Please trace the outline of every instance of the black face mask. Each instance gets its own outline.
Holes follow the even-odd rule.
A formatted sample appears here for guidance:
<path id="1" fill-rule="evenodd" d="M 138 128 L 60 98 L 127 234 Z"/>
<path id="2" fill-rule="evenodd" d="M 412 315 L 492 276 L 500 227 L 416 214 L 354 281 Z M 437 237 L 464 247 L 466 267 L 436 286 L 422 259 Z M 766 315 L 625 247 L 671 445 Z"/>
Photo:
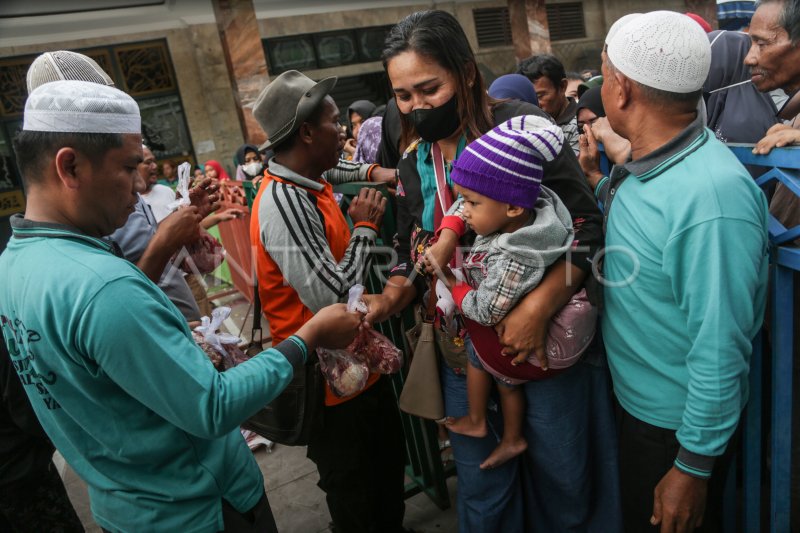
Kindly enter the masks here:
<path id="1" fill-rule="evenodd" d="M 444 104 L 438 107 L 429 109 L 418 109 L 406 114 L 409 120 L 413 123 L 417 133 L 426 141 L 431 142 L 436 142 L 440 140 L 445 139 L 453 135 L 460 125 L 460 118 L 457 111 L 457 99 L 455 93 L 450 100 Z"/>

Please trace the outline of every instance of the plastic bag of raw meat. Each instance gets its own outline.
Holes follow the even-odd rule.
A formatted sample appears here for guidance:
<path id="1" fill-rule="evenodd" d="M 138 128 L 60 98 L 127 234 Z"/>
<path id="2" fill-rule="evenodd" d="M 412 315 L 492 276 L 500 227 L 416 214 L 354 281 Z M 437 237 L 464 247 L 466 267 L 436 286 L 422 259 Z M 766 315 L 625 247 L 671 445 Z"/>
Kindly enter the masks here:
<path id="1" fill-rule="evenodd" d="M 196 327 L 193 332 L 193 337 L 195 341 L 207 355 L 217 370 L 226 370 L 246 360 L 247 356 L 238 348 L 240 340 L 237 336 L 217 331 L 230 314 L 231 310 L 228 306 L 213 309 L 211 317 L 205 316 L 201 318 L 201 325 Z"/>
<path id="2" fill-rule="evenodd" d="M 351 354 L 345 350 L 333 350 L 318 348 L 317 353 L 319 357 L 321 369 L 332 392 L 339 397 L 351 396 L 363 390 L 367 383 L 370 372 L 365 362 L 358 360 Z"/>
<path id="3" fill-rule="evenodd" d="M 225 258 L 225 251 L 220 242 L 205 229 L 201 229 L 199 238 L 177 254 L 174 259 L 176 265 L 180 259 L 179 268 L 188 274 L 196 273 L 205 274 L 213 272 L 222 262 Z M 177 192 L 181 196 L 167 206 L 172 210 L 181 208 L 190 205 L 190 195 L 191 165 L 185 161 L 177 169 L 178 177 Z"/>
<path id="4" fill-rule="evenodd" d="M 386 337 L 373 329 L 366 329 L 361 331 L 346 349 L 358 359 L 365 361 L 370 371 L 383 374 L 390 374 L 398 372 L 403 365 L 402 351 L 398 348 Z M 355 312 L 367 313 L 368 309 L 362 298 L 365 288 L 361 285 L 355 285 L 349 290 L 348 311 Z"/>
<path id="5" fill-rule="evenodd" d="M 402 366 L 402 352 L 386 337 L 374 330 L 368 329 L 360 332 L 348 347 L 338 350 L 318 349 L 322 368 L 329 385 L 333 392 L 339 396 L 347 396 L 357 393 L 365 387 L 370 373 L 392 374 L 399 371 Z M 350 289 L 347 307 L 349 312 L 367 313 L 368 309 L 363 299 L 364 287 L 356 284 Z"/>
<path id="6" fill-rule="evenodd" d="M 201 228 L 199 239 L 185 247 L 185 252 L 179 252 L 179 256 L 188 254 L 180 264 L 181 270 L 188 274 L 196 273 L 203 274 L 208 274 L 214 271 L 222 262 L 225 258 L 225 250 L 221 243 L 207 231 Z"/>

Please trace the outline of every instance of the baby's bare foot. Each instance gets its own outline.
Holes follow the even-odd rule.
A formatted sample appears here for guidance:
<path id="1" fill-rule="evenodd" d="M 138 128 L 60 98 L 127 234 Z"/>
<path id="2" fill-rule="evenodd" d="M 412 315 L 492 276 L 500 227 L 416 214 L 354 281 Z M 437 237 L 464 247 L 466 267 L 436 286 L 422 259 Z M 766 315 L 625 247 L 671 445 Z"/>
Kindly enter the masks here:
<path id="1" fill-rule="evenodd" d="M 523 438 L 508 440 L 503 439 L 486 460 L 480 466 L 481 469 L 491 469 L 499 466 L 524 452 L 527 448 L 527 443 Z"/>
<path id="2" fill-rule="evenodd" d="M 447 429 L 456 433 L 479 438 L 487 436 L 487 428 L 485 420 L 478 422 L 472 421 L 469 416 L 463 416 L 458 418 L 450 418 L 444 423 Z"/>

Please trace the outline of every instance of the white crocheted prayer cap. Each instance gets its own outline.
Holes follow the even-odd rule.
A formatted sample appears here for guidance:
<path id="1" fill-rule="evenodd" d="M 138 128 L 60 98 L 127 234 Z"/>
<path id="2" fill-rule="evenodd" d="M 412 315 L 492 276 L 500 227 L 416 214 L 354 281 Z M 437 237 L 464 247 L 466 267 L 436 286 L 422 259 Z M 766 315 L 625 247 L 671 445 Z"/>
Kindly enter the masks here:
<path id="1" fill-rule="evenodd" d="M 606 47 L 610 43 L 612 39 L 621 28 L 630 21 L 642 15 L 641 13 L 632 13 L 623 16 L 613 23 L 606 37 L 605 42 Z"/>
<path id="2" fill-rule="evenodd" d="M 608 45 L 607 54 L 614 67 L 630 79 L 653 88 L 675 93 L 688 93 L 702 89 L 710 68 L 711 54 L 710 44 L 705 32 L 694 20 L 680 13 L 669 11 L 656 11 L 641 15 L 624 24 L 613 37 Z"/>
<path id="3" fill-rule="evenodd" d="M 130 96 L 115 88 L 86 81 L 59 81 L 41 85 L 30 94 L 26 102 L 24 116 L 23 131 L 32 131 L 74 133 L 104 133 L 141 134 L 141 119 L 138 105 Z"/>
<path id="4" fill-rule="evenodd" d="M 46 83 L 64 80 L 82 80 L 110 86 L 114 86 L 114 82 L 106 72 L 91 58 L 82 54 L 61 50 L 63 51 L 46 52 L 37 57 L 29 67 L 26 78 L 28 92 L 29 94 L 38 87 Z"/>

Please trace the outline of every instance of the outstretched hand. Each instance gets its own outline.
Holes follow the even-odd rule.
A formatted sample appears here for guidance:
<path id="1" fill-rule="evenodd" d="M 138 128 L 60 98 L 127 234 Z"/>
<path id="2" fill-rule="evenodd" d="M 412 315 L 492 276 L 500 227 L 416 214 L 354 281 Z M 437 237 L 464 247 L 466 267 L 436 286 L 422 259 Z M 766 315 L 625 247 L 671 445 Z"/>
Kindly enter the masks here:
<path id="1" fill-rule="evenodd" d="M 160 222 L 153 240 L 159 243 L 163 243 L 164 247 L 171 250 L 171 254 L 183 247 L 195 242 L 200 236 L 200 218 L 197 207 L 191 205 L 182 207 L 169 215 Z"/>
<path id="2" fill-rule="evenodd" d="M 334 349 L 346 347 L 352 342 L 358 332 L 363 327 L 363 314 L 348 312 L 346 304 L 334 304 L 320 310 L 297 331 L 296 335 L 303 339 L 310 352 L 318 347 Z"/>
<path id="3" fill-rule="evenodd" d="M 204 178 L 189 190 L 189 196 L 190 204 L 197 207 L 201 219 L 206 217 L 211 213 L 219 209 L 219 202 L 220 198 L 219 191 L 219 182 L 211 178 Z"/>
<path id="4" fill-rule="evenodd" d="M 389 318 L 393 310 L 390 301 L 382 294 L 365 294 L 361 297 L 367 306 L 368 311 L 364 318 L 365 326 L 370 327 Z"/>
<path id="5" fill-rule="evenodd" d="M 361 222 L 367 222 L 379 227 L 383 218 L 387 203 L 386 198 L 378 191 L 372 188 L 364 187 L 356 197 L 351 201 L 348 213 L 354 224 Z"/>

